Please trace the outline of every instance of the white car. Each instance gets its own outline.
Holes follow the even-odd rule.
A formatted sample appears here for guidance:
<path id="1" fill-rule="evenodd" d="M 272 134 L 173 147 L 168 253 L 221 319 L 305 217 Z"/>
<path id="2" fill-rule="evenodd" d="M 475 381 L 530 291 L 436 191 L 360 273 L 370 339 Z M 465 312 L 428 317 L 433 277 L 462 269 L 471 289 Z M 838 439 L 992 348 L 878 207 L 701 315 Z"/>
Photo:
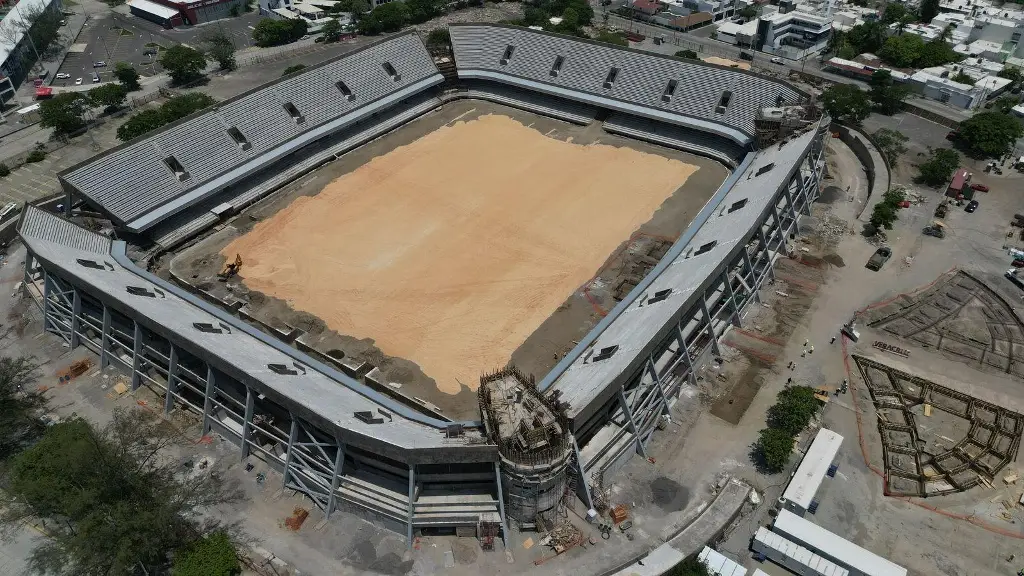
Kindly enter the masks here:
<path id="1" fill-rule="evenodd" d="M 59 73 L 54 77 L 57 79 L 70 79 L 71 75 L 68 73 Z"/>
<path id="2" fill-rule="evenodd" d="M 771 62 L 775 64 L 784 64 L 784 60 L 782 58 L 778 57 L 771 57 Z"/>
<path id="3" fill-rule="evenodd" d="M 75 85 L 80 85 L 83 83 L 83 79 L 81 78 L 77 78 L 75 81 Z"/>
<path id="4" fill-rule="evenodd" d="M 94 73 L 92 77 L 92 81 L 93 83 L 97 83 L 100 82 L 100 77 L 98 74 Z"/>

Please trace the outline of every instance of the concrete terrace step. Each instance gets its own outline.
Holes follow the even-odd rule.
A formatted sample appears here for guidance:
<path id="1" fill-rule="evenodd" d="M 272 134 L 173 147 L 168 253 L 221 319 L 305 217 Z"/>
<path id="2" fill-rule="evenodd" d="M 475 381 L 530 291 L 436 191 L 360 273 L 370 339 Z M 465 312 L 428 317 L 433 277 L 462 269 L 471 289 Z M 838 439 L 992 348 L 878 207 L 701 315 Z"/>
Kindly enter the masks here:
<path id="1" fill-rule="evenodd" d="M 468 92 L 470 97 L 494 102 L 556 118 L 581 125 L 589 124 L 593 116 L 578 112 L 564 109 L 551 105 L 533 102 L 486 90 L 472 89 Z"/>

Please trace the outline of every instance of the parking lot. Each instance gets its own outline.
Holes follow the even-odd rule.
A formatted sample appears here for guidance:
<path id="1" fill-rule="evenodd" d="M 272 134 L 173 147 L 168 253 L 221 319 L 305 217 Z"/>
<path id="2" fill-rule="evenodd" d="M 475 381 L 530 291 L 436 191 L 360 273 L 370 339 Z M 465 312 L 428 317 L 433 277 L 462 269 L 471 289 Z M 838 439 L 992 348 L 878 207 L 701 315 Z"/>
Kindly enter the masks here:
<path id="1" fill-rule="evenodd" d="M 148 31 L 109 17 L 87 21 L 58 70 L 58 75 L 67 74 L 68 78 L 60 79 L 55 76 L 50 83 L 54 86 L 68 86 L 76 84 L 76 79 L 81 78 L 83 84 L 93 83 L 94 73 L 98 75 L 101 82 L 112 80 L 114 64 L 118 62 L 127 62 L 133 65 L 140 74 L 147 76 L 159 73 L 161 69 L 157 61 L 159 55 L 146 53 L 170 47 L 173 43 Z M 106 66 L 94 67 L 97 62 L 104 62 Z"/>
<path id="2" fill-rule="evenodd" d="M 236 50 L 240 50 L 254 45 L 252 39 L 252 33 L 255 26 L 262 18 L 257 12 L 248 12 L 236 17 L 225 18 L 195 26 L 184 26 L 168 30 L 154 23 L 131 16 L 119 16 L 118 21 L 123 22 L 128 18 L 132 27 L 157 37 L 157 43 L 162 38 L 173 43 L 180 43 L 195 47 L 201 43 L 200 38 L 204 35 L 220 29 L 231 39 Z"/>

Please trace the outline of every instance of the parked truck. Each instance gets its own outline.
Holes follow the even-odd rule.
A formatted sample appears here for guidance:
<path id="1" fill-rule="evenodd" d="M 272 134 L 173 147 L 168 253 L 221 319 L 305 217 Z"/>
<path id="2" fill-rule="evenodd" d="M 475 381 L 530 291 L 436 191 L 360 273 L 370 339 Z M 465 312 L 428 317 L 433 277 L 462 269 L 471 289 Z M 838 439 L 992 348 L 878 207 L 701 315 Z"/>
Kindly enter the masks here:
<path id="1" fill-rule="evenodd" d="M 891 248 L 883 246 L 877 249 L 875 253 L 870 258 L 866 265 L 867 268 L 874 271 L 879 271 L 891 256 Z"/>

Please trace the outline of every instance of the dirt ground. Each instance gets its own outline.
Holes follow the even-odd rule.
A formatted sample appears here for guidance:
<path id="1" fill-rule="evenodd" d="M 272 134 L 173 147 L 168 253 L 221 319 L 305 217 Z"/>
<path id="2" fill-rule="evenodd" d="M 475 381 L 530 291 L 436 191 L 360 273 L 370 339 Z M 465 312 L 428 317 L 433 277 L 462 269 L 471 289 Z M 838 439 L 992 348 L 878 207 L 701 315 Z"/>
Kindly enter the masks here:
<path id="1" fill-rule="evenodd" d="M 169 265 L 174 274 L 222 298 L 231 297 L 246 303 L 246 311 L 269 325 L 308 332 L 302 339 L 321 352 L 363 360 L 380 367 L 387 382 L 402 384 L 402 393 L 427 400 L 452 418 L 477 417 L 475 390 L 479 374 L 511 362 L 540 378 L 649 271 L 726 177 L 727 169 L 711 160 L 607 134 L 597 126 L 581 127 L 482 101 L 460 101 L 446 106 L 342 157 L 241 215 L 224 227 L 175 256 Z M 216 282 L 215 274 L 234 253 L 243 253 L 243 281 Z M 287 218 L 293 222 L 270 241 L 265 231 Z M 270 276 L 292 291 L 275 295 L 274 287 L 259 283 Z M 451 139 L 457 126 L 490 130 Z M 227 247 L 240 238 L 246 249 Z M 411 284 L 418 288 L 407 295 L 400 291 Z M 561 190 L 587 191 L 560 197 Z M 350 192 L 372 187 L 372 194 Z M 310 260 L 294 258 L 302 250 Z M 459 255 L 443 260 L 434 254 Z M 636 180 L 652 183 L 638 189 Z M 490 284 L 482 291 L 480 277 Z"/>

